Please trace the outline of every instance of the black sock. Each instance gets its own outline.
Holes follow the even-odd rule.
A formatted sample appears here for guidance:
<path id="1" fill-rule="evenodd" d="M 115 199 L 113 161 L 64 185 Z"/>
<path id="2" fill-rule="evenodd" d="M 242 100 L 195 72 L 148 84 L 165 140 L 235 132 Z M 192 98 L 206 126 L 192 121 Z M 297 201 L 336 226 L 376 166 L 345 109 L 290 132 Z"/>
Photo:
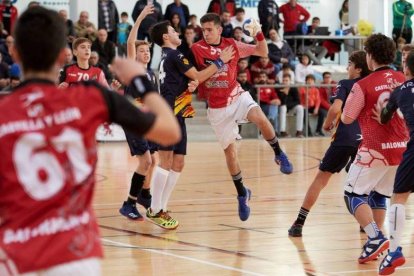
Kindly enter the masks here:
<path id="1" fill-rule="evenodd" d="M 309 212 L 310 211 L 304 208 L 302 206 L 299 212 L 298 216 L 295 222 L 295 224 L 304 225 L 306 219 Z"/>
<path id="2" fill-rule="evenodd" d="M 280 155 L 281 153 L 282 152 L 280 147 L 276 136 L 272 139 L 267 141 L 270 145 L 274 151 L 276 155 Z"/>
<path id="3" fill-rule="evenodd" d="M 129 203 L 136 203 L 136 199 L 138 194 L 142 188 L 143 185 L 145 180 L 145 176 L 134 172 L 133 176 L 132 176 L 130 189 L 129 194 L 127 201 Z"/>
<path id="4" fill-rule="evenodd" d="M 237 173 L 239 174 L 233 175 L 232 174 L 233 181 L 235 186 L 237 190 L 238 196 L 246 196 L 246 190 L 243 184 L 243 182 L 241 172 Z"/>
<path id="5" fill-rule="evenodd" d="M 142 188 L 141 190 L 141 194 L 142 198 L 151 199 L 152 197 L 150 193 L 150 189 L 148 188 L 149 189 Z"/>

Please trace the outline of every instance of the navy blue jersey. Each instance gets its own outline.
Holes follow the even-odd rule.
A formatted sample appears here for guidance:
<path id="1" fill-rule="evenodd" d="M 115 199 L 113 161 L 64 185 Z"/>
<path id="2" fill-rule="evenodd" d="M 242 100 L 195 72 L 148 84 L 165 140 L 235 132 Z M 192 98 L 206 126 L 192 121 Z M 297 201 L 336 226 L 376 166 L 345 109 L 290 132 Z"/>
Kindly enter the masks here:
<path id="1" fill-rule="evenodd" d="M 395 90 L 390 96 L 389 100 L 386 107 L 389 112 L 395 112 L 399 108 L 404 117 L 407 126 L 409 130 L 410 136 L 410 140 L 413 140 L 414 136 L 414 79 L 407 81 L 402 85 Z"/>
<path id="2" fill-rule="evenodd" d="M 163 47 L 159 71 L 160 89 L 160 93 L 166 100 L 174 111 L 174 114 L 183 117 L 192 117 L 194 114 L 194 110 L 191 105 L 191 93 L 188 89 L 189 78 L 184 74 L 194 66 L 180 51 L 167 47 Z"/>
<path id="3" fill-rule="evenodd" d="M 343 124 L 340 118 L 340 113 L 337 119 L 337 123 L 336 130 L 332 137 L 332 145 L 339 146 L 345 146 L 358 147 L 362 139 L 361 131 L 357 119 L 351 124 L 347 125 Z M 332 102 L 337 99 L 342 100 L 342 105 L 341 110 L 343 110 L 347 98 L 353 86 L 360 78 L 355 79 L 347 79 L 339 81 L 335 92 L 331 98 Z"/>

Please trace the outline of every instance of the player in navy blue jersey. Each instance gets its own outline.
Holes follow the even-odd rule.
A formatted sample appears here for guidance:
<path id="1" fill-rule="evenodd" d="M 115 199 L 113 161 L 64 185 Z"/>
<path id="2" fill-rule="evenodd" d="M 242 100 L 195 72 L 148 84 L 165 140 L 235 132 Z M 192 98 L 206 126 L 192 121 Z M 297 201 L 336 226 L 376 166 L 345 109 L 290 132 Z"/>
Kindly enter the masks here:
<path id="1" fill-rule="evenodd" d="M 410 134 L 410 138 L 406 150 L 403 154 L 403 158 L 397 170 L 394 183 L 393 194 L 391 198 L 391 205 L 389 209 L 389 225 L 390 245 L 388 254 L 381 263 L 379 269 L 379 275 L 388 275 L 393 273 L 396 267 L 403 265 L 405 263 L 405 259 L 402 253 L 401 242 L 405 220 L 405 205 L 410 195 L 414 190 L 414 51 L 411 51 L 407 57 L 403 68 L 407 81 L 400 86 L 392 93 L 386 106 L 382 110 L 382 107 L 377 105 L 374 113 L 378 121 L 383 124 L 387 124 L 393 116 L 399 116 L 403 115 Z M 388 145 L 386 144 L 382 147 L 392 147 L 395 145 Z M 394 114 L 399 108 L 399 114 Z"/>
<path id="2" fill-rule="evenodd" d="M 151 36 L 151 40 L 162 48 L 162 53 L 159 72 L 160 88 L 160 93 L 172 108 L 181 127 L 182 140 L 172 147 L 159 147 L 160 162 L 154 172 L 151 208 L 148 209 L 146 215 L 149 220 L 159 226 L 166 229 L 175 229 L 179 225 L 178 221 L 170 217 L 167 207 L 170 196 L 177 182 L 184 165 L 184 158 L 187 148 L 187 137 L 185 119 L 194 116 L 194 110 L 191 105 L 192 92 L 197 87 L 199 82 L 202 83 L 224 66 L 227 62 L 233 58 L 234 52 L 233 47 L 228 47 L 221 52 L 220 58 L 211 61 L 211 65 L 202 71 L 198 71 L 193 65 L 188 58 L 176 49 L 181 43 L 177 32 L 173 29 L 168 21 L 164 21 L 154 25 L 150 32 Z"/>
<path id="3" fill-rule="evenodd" d="M 341 112 L 348 96 L 354 83 L 369 74 L 369 71 L 364 51 L 356 51 L 349 57 L 348 70 L 348 75 L 349 79 L 342 80 L 339 82 L 332 98 L 333 103 L 329 110 L 323 126 L 325 131 L 335 130 L 332 136 L 332 141 L 330 146 L 326 152 L 319 166 L 319 170 L 307 192 L 299 212 L 297 218 L 291 227 L 288 232 L 289 236 L 298 237 L 302 236 L 302 229 L 308 214 L 310 210 L 316 202 L 321 191 L 327 185 L 330 178 L 334 173 L 338 173 L 349 164 L 353 161 L 356 155 L 358 147 L 362 139 L 361 132 L 357 121 L 349 125 L 344 125 L 340 119 Z"/>

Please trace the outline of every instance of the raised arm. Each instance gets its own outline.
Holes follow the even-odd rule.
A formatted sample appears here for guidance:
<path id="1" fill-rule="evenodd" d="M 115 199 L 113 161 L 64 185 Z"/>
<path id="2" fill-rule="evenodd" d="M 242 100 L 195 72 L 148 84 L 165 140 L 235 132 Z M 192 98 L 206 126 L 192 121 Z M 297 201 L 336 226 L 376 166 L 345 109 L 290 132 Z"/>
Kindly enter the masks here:
<path id="1" fill-rule="evenodd" d="M 138 32 L 140 25 L 145 17 L 150 14 L 154 13 L 154 7 L 152 4 L 144 7 L 144 8 L 137 18 L 129 34 L 127 42 L 127 57 L 131 59 L 136 59 L 136 50 L 135 43 L 137 39 Z"/>

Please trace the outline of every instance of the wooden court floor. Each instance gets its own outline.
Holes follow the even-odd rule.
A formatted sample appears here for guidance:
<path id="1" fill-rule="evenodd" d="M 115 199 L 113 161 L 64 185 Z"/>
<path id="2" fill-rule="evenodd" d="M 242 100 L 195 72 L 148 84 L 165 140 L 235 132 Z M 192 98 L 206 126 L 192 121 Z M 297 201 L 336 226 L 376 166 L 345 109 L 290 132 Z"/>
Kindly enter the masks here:
<path id="1" fill-rule="evenodd" d="M 240 221 L 237 214 L 237 203 L 235 189 L 226 169 L 224 156 L 217 142 L 193 142 L 189 144 L 186 165 L 171 199 L 171 215 L 181 223 L 175 231 L 164 230 L 146 221 L 138 222 L 130 221 L 119 215 L 118 210 L 129 189 L 130 177 L 136 166 L 136 160 L 130 157 L 126 143 L 107 143 L 99 145 L 98 181 L 94 202 L 105 251 L 103 266 L 104 275 L 198 275 L 218 275 L 222 276 L 255 275 L 377 275 L 378 261 L 363 265 L 357 263 L 361 248 L 366 239 L 365 235 L 359 233 L 359 227 L 352 216 L 347 212 L 343 199 L 342 187 L 345 173 L 335 175 L 308 217 L 302 238 L 288 238 L 287 231 L 296 216 L 307 188 L 316 173 L 320 159 L 329 144 L 329 138 L 319 139 L 285 139 L 280 142 L 294 164 L 294 174 L 282 175 L 272 160 L 272 151 L 264 140 L 243 140 L 238 142 L 240 159 L 245 183 L 252 191 L 251 216 L 247 222 Z M 414 209 L 413 200 L 407 206 L 407 220 L 402 244 L 407 262 L 395 275 L 414 275 L 413 217 Z M 140 206 L 139 211 L 144 215 L 144 210 Z"/>

